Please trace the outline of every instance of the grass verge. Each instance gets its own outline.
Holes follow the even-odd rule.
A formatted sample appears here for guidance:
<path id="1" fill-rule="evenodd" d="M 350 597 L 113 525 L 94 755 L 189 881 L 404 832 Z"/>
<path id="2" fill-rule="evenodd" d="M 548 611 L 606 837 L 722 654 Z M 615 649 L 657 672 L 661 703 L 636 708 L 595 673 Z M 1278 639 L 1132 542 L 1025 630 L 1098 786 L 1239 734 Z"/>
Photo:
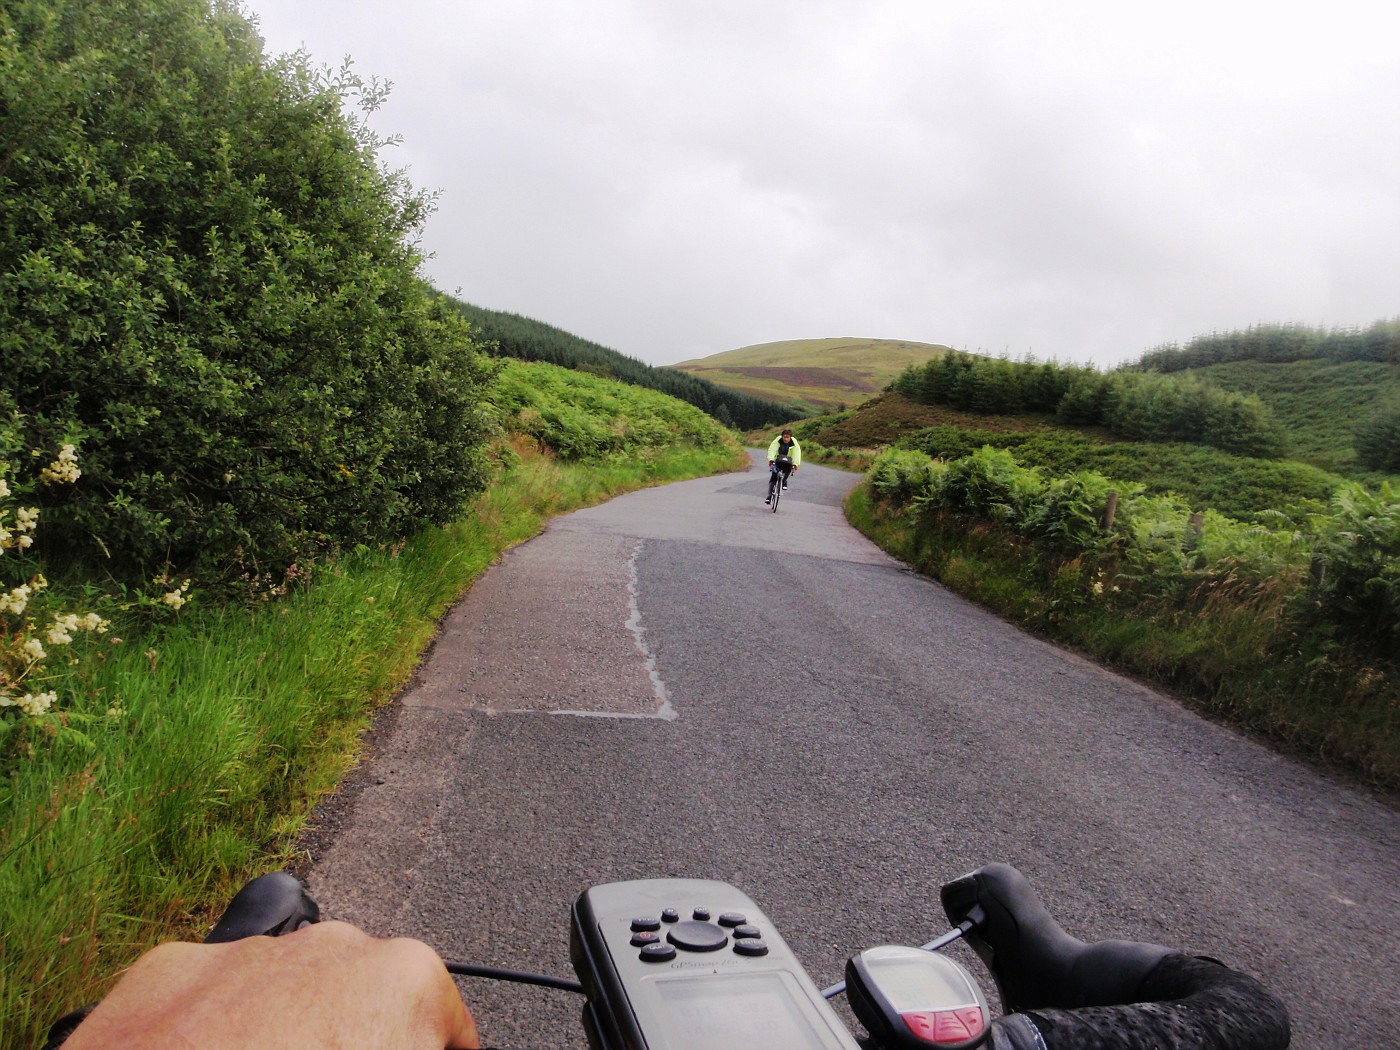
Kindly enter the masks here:
<path id="1" fill-rule="evenodd" d="M 86 664 L 69 670 L 82 681 L 85 700 L 71 712 L 71 732 L 20 742 L 0 771 L 0 1031 L 5 1049 L 37 1046 L 58 1013 L 100 997 L 116 973 L 144 949 L 172 935 L 195 935 L 238 883 L 285 860 L 316 799 L 334 786 L 356 759 L 357 742 L 375 709 L 390 699 L 411 674 L 444 612 L 501 552 L 539 532 L 547 518 L 649 485 L 743 467 L 748 460 L 740 448 L 638 451 L 614 460 L 563 464 L 520 439 L 504 457 L 511 465 L 458 524 L 420 533 L 393 547 L 360 550 L 316 566 L 283 597 L 242 607 L 185 607 L 175 623 L 124 636 Z"/>

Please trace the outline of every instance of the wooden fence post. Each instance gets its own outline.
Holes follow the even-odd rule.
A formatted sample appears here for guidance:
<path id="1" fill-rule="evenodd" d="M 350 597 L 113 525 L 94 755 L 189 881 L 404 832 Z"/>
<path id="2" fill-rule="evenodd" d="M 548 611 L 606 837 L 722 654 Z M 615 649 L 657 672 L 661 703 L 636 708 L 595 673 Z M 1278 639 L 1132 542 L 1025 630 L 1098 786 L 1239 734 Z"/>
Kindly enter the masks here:
<path id="1" fill-rule="evenodd" d="M 1104 516 L 1103 527 L 1106 531 L 1112 529 L 1116 515 L 1116 511 L 1118 504 L 1118 493 L 1114 490 L 1109 490 L 1107 498 L 1107 504 Z"/>
<path id="2" fill-rule="evenodd" d="M 1188 553 L 1196 552 L 1198 565 L 1202 560 L 1199 554 L 1199 549 L 1204 520 L 1204 512 L 1197 511 L 1192 513 L 1188 519 L 1188 534 L 1183 541 L 1183 550 Z"/>

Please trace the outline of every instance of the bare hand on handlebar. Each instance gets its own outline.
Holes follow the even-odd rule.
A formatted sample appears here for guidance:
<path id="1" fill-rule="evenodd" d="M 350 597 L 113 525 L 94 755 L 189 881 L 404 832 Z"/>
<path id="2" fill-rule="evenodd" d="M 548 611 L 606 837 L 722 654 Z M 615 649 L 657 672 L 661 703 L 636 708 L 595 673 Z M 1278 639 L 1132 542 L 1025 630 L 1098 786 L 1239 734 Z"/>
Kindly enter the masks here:
<path id="1" fill-rule="evenodd" d="M 480 1045 L 475 1024 L 440 957 L 427 945 L 410 939 L 379 940 L 345 923 L 323 922 L 280 937 L 254 937 L 218 944 L 167 943 L 143 955 L 63 1045 L 65 1050 L 200 1048 L 204 1050 L 287 1050 L 350 1045 L 411 1050 L 474 1050 Z"/>
<path id="2" fill-rule="evenodd" d="M 860 1046 L 978 1046 L 993 1050 L 1283 1050 L 1291 1041 L 1287 1009 L 1254 980 L 1217 962 L 1134 941 L 1081 942 L 1058 926 L 1019 870 L 993 863 L 943 885 L 941 899 L 953 930 L 919 950 L 874 948 L 847 962 L 847 981 L 819 993 L 757 904 L 728 884 L 684 879 L 646 880 L 592 887 L 573 906 L 570 956 L 581 982 L 445 962 L 429 946 L 410 939 L 378 940 L 344 923 L 320 923 L 319 909 L 296 879 L 282 872 L 265 875 L 242 889 L 203 945 L 170 942 L 142 957 L 89 1017 L 79 1010 L 56 1022 L 46 1050 L 189 1048 L 321 1050 L 344 1046 L 422 1050 L 474 1050 L 480 1046 L 475 1024 L 450 977 L 452 973 L 550 986 L 587 995 L 584 1018 L 591 1045 L 609 1050 L 753 1045 L 752 992 L 764 986 L 767 1031 L 788 1031 L 783 1048 L 855 1046 L 825 1001 L 851 984 L 851 1005 L 871 1036 Z M 929 952 L 964 936 L 995 976 L 1007 1015 L 989 1023 L 981 993 L 950 980 L 952 962 L 911 975 L 908 953 Z M 650 980 L 673 960 L 678 968 L 663 983 Z"/>

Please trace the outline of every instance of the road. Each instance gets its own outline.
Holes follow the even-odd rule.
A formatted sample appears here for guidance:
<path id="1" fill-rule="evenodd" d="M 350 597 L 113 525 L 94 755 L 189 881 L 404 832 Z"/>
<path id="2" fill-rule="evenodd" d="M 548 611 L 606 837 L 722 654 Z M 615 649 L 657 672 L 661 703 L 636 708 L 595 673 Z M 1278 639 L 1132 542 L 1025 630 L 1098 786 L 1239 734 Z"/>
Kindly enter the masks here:
<path id="1" fill-rule="evenodd" d="M 312 891 L 330 913 L 382 933 L 421 936 L 449 958 L 568 976 L 568 905 L 589 883 L 682 874 L 732 882 L 758 900 L 822 985 L 838 979 L 846 956 L 874 943 L 920 943 L 943 929 L 936 893 L 940 883 L 993 859 L 1021 867 L 1061 922 L 1077 936 L 1143 938 L 1218 957 L 1257 976 L 1283 996 L 1294 1018 L 1294 1047 L 1390 1047 L 1400 1026 L 1400 818 L 1385 804 L 1186 711 L 1172 700 L 1029 636 L 892 561 L 846 524 L 839 505 L 854 476 L 808 464 L 775 514 L 766 513 L 760 470 L 648 489 L 560 519 L 492 567 L 448 617 L 417 678 L 372 734 L 369 760 L 320 811 L 307 843 Z M 488 1045 L 583 1048 L 573 995 L 469 980 L 462 984 Z"/>

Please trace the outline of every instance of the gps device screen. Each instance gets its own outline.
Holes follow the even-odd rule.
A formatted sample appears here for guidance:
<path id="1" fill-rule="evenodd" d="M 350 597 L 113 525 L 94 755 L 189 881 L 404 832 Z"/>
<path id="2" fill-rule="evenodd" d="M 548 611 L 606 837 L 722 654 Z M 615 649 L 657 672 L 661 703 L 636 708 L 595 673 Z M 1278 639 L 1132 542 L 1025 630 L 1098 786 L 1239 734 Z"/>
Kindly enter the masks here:
<path id="1" fill-rule="evenodd" d="M 799 1007 L 798 992 L 784 973 L 772 972 L 759 974 L 660 979 L 655 984 L 678 1045 L 683 1038 L 687 1050 L 770 1050 L 781 1047 L 794 1050 L 832 1046 L 829 1035 L 824 1037 Z"/>

